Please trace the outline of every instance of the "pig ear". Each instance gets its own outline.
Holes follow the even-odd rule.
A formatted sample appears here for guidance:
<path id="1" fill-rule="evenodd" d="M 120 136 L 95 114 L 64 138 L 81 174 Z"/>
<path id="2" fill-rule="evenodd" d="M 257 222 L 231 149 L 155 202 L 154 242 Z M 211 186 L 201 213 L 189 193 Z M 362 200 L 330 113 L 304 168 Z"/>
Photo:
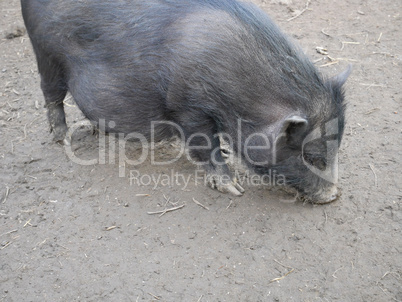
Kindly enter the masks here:
<path id="1" fill-rule="evenodd" d="M 308 121 L 304 118 L 300 116 L 296 115 L 292 115 L 281 122 L 277 136 L 277 140 L 280 139 L 285 139 L 286 143 L 292 145 L 297 145 L 301 144 L 303 138 L 303 134 L 307 127 Z"/>
<path id="2" fill-rule="evenodd" d="M 353 65 L 349 64 L 346 70 L 345 70 L 339 74 L 331 78 L 330 80 L 333 86 L 342 87 L 345 83 L 352 71 L 352 66 Z"/>

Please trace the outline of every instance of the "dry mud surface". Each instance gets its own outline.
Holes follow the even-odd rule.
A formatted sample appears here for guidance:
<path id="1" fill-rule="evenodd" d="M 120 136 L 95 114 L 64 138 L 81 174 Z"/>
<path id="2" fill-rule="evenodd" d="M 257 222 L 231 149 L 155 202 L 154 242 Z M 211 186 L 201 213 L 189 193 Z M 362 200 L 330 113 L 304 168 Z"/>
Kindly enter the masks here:
<path id="1" fill-rule="evenodd" d="M 18 0 L 0 2 L 0 296 L 0 301 L 333 301 L 402 301 L 401 199 L 402 195 L 401 157 L 402 7 L 400 0 L 356 0 L 326 1 L 311 0 L 307 10 L 303 11 L 307 2 L 294 0 L 254 1 L 272 16 L 282 28 L 294 38 L 325 74 L 334 75 L 345 69 L 349 63 L 353 64 L 353 72 L 347 83 L 347 126 L 340 154 L 339 173 L 343 196 L 332 204 L 316 206 L 299 202 L 285 202 L 293 197 L 262 187 L 246 186 L 246 194 L 238 198 L 217 192 L 195 183 L 194 166 L 184 159 L 168 166 L 153 166 L 149 159 L 139 167 L 120 166 L 118 153 L 114 164 L 108 156 L 105 164 L 79 165 L 67 156 L 63 147 L 54 143 L 50 134 L 34 56 L 27 36 L 16 29 L 23 27 Z M 72 148 L 79 159 L 98 159 L 103 147 L 86 126 L 76 131 Z M 130 182 L 129 170 L 135 170 L 142 175 L 169 175 L 173 172 L 192 177 L 186 188 L 182 182 L 158 185 Z M 67 99 L 68 125 L 74 125 L 85 120 L 72 99 Z M 172 146 L 168 143 L 158 148 L 158 158 L 165 159 L 172 156 Z M 161 216 L 148 214 L 181 205 L 185 206 Z M 127 152 L 134 158 L 138 155 L 135 146 L 127 145 Z M 327 49 L 327 55 L 317 53 L 316 46 Z M 121 170 L 125 171 L 125 177 L 118 177 Z M 196 204 L 193 199 L 204 205 L 207 209 Z"/>

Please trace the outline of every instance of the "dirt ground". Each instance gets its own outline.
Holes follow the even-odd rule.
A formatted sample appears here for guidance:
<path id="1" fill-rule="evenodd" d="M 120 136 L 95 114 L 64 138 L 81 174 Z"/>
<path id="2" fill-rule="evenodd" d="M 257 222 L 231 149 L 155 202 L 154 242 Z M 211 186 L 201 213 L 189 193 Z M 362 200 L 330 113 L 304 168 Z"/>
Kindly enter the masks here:
<path id="1" fill-rule="evenodd" d="M 111 160 L 85 165 L 77 164 L 67 156 L 64 147 L 54 143 L 50 134 L 35 60 L 28 37 L 16 29 L 23 28 L 19 0 L 4 1 L 0 2 L 0 266 L 0 301 L 338 301 L 402 301 L 402 232 L 401 130 L 402 36 L 402 3 L 394 0 L 371 0 L 309 1 L 308 9 L 303 11 L 307 2 L 298 0 L 254 1 L 272 16 L 280 26 L 296 40 L 326 75 L 335 75 L 352 63 L 353 72 L 347 83 L 347 125 L 341 150 L 339 168 L 342 197 L 336 202 L 321 206 L 285 201 L 292 199 L 289 195 L 262 187 L 247 187 L 243 197 L 235 197 L 215 191 L 195 183 L 194 166 L 184 159 L 168 166 L 152 166 L 149 160 L 140 166 L 122 166 L 117 155 L 115 163 Z M 91 134 L 88 127 L 81 127 L 73 136 L 73 149 L 79 159 L 97 159 L 103 150 L 98 137 Z M 140 183 L 130 178 L 130 169 L 139 175 L 169 175 L 173 172 L 192 177 L 187 187 L 181 182 L 155 185 L 145 179 Z M 69 126 L 85 120 L 71 98 L 66 101 Z M 173 147 L 168 143 L 158 148 L 158 158 L 170 158 Z M 183 205 L 180 209 L 162 215 L 149 213 Z M 128 145 L 127 153 L 134 158 L 138 155 L 135 146 Z M 317 53 L 316 47 L 325 47 L 327 54 Z M 125 177 L 119 177 L 120 171 L 125 171 Z M 196 205 L 193 199 L 205 206 Z"/>

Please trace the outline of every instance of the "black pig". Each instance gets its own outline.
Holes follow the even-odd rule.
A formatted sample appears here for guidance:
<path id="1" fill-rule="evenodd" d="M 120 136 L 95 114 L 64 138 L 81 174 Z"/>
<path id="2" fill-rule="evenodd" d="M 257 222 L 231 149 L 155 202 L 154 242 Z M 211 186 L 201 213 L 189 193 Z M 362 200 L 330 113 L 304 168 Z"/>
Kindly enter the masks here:
<path id="1" fill-rule="evenodd" d="M 238 141 L 230 146 L 258 175 L 266 175 L 272 170 L 284 176 L 287 185 L 296 189 L 301 198 L 318 203 L 334 201 L 339 194 L 335 184 L 336 154 L 344 129 L 344 95 L 342 87 L 348 76 L 349 70 L 332 79 L 325 79 L 302 52 L 288 40 L 267 15 L 254 5 L 231 0 L 91 0 L 79 1 L 57 0 L 21 0 L 23 16 L 36 56 L 51 129 L 57 142 L 66 142 L 67 127 L 62 101 L 68 91 L 87 118 L 92 121 L 106 120 L 106 131 L 126 133 L 136 132 L 151 138 L 151 121 L 168 121 L 179 126 L 173 127 L 163 122 L 155 130 L 157 140 L 177 135 L 179 127 L 189 144 L 192 158 L 204 165 L 211 186 L 221 191 L 241 195 L 244 190 L 231 175 L 220 151 L 219 133 Z"/>

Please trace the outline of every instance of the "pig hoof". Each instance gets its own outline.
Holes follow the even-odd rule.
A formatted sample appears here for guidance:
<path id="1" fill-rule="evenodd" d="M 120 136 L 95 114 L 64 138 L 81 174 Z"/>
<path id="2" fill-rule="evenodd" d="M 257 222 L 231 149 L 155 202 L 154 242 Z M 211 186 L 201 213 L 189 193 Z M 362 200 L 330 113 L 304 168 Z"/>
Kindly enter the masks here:
<path id="1" fill-rule="evenodd" d="M 301 200 L 305 202 L 309 202 L 315 204 L 321 205 L 331 203 L 337 200 L 341 195 L 341 191 L 335 186 L 334 186 L 328 190 L 324 193 L 320 192 L 320 194 L 311 198 L 307 196 L 301 196 Z"/>
<path id="2" fill-rule="evenodd" d="M 221 147 L 220 149 L 222 157 L 225 158 L 229 158 L 232 152 L 230 152 L 232 151 L 224 147 Z"/>
<path id="3" fill-rule="evenodd" d="M 235 187 L 240 193 L 244 193 L 245 191 L 243 187 L 239 184 L 237 178 L 234 178 L 233 181 L 233 183 Z"/>
<path id="4" fill-rule="evenodd" d="M 228 183 L 224 183 L 220 181 L 219 182 L 219 177 L 209 177 L 209 184 L 211 188 L 216 189 L 221 192 L 224 193 L 228 193 L 232 194 L 236 196 L 242 196 L 245 191 L 242 186 L 238 183 L 237 184 L 237 179 L 234 179 L 232 182 Z"/>
<path id="5" fill-rule="evenodd" d="M 63 140 L 62 143 L 62 144 L 66 146 L 70 146 L 71 144 L 71 138 L 70 138 L 66 136 Z"/>
<path id="6" fill-rule="evenodd" d="M 70 146 L 71 144 L 71 136 L 69 136 L 66 132 L 64 135 L 60 135 L 54 136 L 54 141 L 59 144 L 61 145 Z"/>
<path id="7" fill-rule="evenodd" d="M 56 143 L 61 144 L 59 145 L 69 146 L 71 145 L 71 141 L 67 136 L 63 139 L 57 140 L 55 138 Z"/>
<path id="8" fill-rule="evenodd" d="M 67 131 L 67 127 L 63 126 L 52 126 L 50 132 L 52 132 L 54 137 L 54 141 L 58 143 L 63 144 L 64 140 L 65 140 Z"/>
<path id="9" fill-rule="evenodd" d="M 240 196 L 243 195 L 244 189 L 238 184 L 231 183 L 229 184 L 218 184 L 216 187 L 217 190 L 224 193 L 230 193 L 236 196 Z"/>

